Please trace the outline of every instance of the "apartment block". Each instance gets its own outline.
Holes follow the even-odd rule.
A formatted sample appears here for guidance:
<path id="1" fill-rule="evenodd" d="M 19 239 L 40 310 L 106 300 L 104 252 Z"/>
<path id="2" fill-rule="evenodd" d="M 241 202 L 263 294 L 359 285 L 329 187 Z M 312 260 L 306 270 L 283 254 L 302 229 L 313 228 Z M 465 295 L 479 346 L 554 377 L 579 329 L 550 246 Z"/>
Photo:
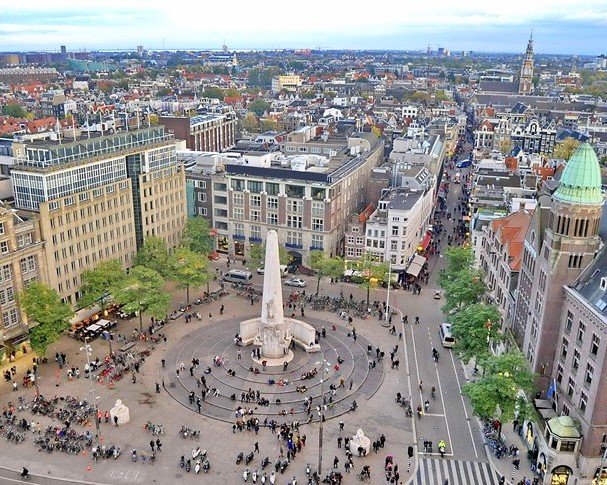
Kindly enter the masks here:
<path id="1" fill-rule="evenodd" d="M 231 148 L 235 145 L 236 116 L 233 112 L 221 114 L 210 114 L 198 115 L 193 117 L 163 116 L 159 118 L 159 123 L 167 128 L 168 131 L 173 133 L 176 139 L 185 140 L 187 149 L 194 151 L 210 151 L 219 152 Z"/>
<path id="2" fill-rule="evenodd" d="M 366 207 L 365 194 L 371 171 L 381 160 L 383 143 L 373 135 L 364 133 L 347 139 L 342 137 L 341 147 L 334 141 L 325 146 L 323 140 L 313 139 L 309 145 L 305 139 L 297 144 L 291 144 L 300 155 L 286 156 L 279 152 L 261 153 L 246 153 L 239 159 L 225 165 L 225 170 L 212 176 L 213 214 L 213 223 L 218 232 L 218 251 L 239 257 L 247 257 L 252 244 L 262 244 L 268 229 L 278 229 L 279 241 L 288 249 L 292 263 L 304 264 L 312 250 L 323 250 L 328 256 L 343 255 L 346 223 L 351 214 L 358 213 Z M 313 153 L 312 149 L 316 149 L 327 156 Z"/>

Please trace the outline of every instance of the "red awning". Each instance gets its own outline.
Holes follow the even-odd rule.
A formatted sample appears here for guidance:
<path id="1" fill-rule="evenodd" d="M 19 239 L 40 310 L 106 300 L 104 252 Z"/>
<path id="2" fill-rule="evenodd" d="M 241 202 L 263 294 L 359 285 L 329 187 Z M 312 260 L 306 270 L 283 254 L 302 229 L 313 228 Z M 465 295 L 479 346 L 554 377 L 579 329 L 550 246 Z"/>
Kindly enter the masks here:
<path id="1" fill-rule="evenodd" d="M 419 247 L 420 247 L 424 250 L 426 250 L 431 241 L 432 233 L 428 231 L 424 237 L 424 238 L 420 244 Z"/>

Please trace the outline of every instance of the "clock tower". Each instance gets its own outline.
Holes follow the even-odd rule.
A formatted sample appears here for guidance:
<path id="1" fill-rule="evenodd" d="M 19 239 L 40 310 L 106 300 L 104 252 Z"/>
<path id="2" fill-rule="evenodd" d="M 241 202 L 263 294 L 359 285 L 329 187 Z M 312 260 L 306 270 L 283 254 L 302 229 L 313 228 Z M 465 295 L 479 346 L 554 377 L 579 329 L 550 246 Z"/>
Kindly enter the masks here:
<path id="1" fill-rule="evenodd" d="M 518 94 L 523 95 L 528 95 L 532 94 L 533 88 L 533 69 L 534 65 L 533 52 L 533 39 L 531 34 L 526 51 L 525 58 L 521 67 L 521 70 L 519 78 L 519 85 Z"/>

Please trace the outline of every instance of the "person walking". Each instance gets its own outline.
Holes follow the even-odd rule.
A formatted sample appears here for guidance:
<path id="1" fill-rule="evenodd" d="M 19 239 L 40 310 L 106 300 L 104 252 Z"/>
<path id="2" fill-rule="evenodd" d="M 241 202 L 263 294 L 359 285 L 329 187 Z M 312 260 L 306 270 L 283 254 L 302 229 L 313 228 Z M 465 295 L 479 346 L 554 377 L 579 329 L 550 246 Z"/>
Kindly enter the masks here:
<path id="1" fill-rule="evenodd" d="M 160 452 L 161 452 L 162 443 L 161 443 L 160 439 L 156 439 L 156 443 L 157 451 Z"/>
<path id="2" fill-rule="evenodd" d="M 335 469 L 339 468 L 338 467 L 339 460 L 337 456 L 335 456 L 333 462 L 333 468 Z"/>
<path id="3" fill-rule="evenodd" d="M 155 448 L 155 444 L 154 440 L 151 440 L 150 443 L 149 442 L 152 452 L 154 452 Z"/>

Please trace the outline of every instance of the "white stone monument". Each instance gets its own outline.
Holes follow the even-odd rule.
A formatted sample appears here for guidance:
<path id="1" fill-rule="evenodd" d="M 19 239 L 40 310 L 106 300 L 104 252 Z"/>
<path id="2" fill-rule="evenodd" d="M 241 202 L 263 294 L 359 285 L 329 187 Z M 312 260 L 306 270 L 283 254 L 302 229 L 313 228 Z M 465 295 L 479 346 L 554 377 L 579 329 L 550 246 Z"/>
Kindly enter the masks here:
<path id="1" fill-rule="evenodd" d="M 350 449 L 353 453 L 357 453 L 360 446 L 363 449 L 365 454 L 368 454 L 370 449 L 370 439 L 364 435 L 363 429 L 358 429 L 355 436 L 354 435 L 351 439 Z"/>
<path id="2" fill-rule="evenodd" d="M 120 425 L 128 423 L 130 420 L 130 413 L 129 408 L 122 403 L 121 399 L 117 399 L 115 405 L 110 411 L 110 415 L 113 423 L 116 422 L 114 419 L 115 415 L 117 417 L 117 424 Z"/>
<path id="3" fill-rule="evenodd" d="M 288 350 L 292 340 L 309 352 L 319 351 L 320 347 L 315 342 L 315 329 L 310 325 L 297 319 L 284 317 L 279 255 L 278 236 L 276 230 L 270 230 L 267 234 L 264 268 L 264 279 L 261 310 L 261 317 L 241 322 L 240 327 L 240 335 L 243 345 L 255 344 L 261 347 L 261 357 L 271 365 L 282 365 L 284 361 L 292 359 L 292 353 Z"/>

